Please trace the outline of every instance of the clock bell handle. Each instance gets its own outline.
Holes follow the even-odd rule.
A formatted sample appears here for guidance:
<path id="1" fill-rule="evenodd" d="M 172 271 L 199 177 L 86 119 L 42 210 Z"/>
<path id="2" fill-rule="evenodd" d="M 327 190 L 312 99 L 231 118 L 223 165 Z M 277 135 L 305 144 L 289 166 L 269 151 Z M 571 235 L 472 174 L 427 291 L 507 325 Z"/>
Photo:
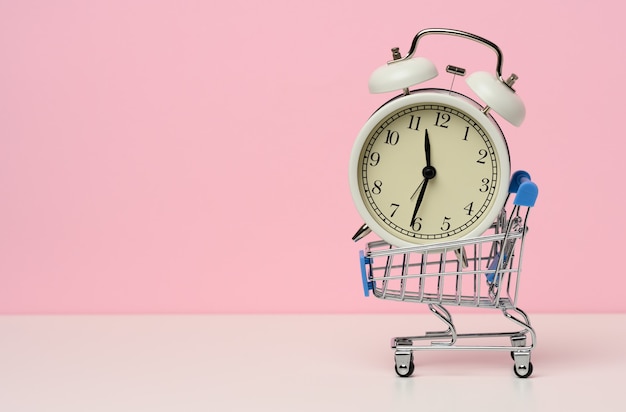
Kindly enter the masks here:
<path id="1" fill-rule="evenodd" d="M 520 170 L 513 174 L 509 188 L 509 193 L 516 194 L 513 203 L 514 205 L 530 207 L 534 207 L 538 194 L 538 186 L 533 181 L 532 183 L 530 175 L 527 171 Z"/>
<path id="2" fill-rule="evenodd" d="M 387 62 L 391 64 L 407 60 L 413 57 L 420 39 L 428 35 L 436 34 L 441 35 L 447 35 L 465 38 L 482 44 L 493 50 L 497 54 L 496 73 L 497 77 L 503 82 L 507 83 L 502 77 L 502 72 L 503 54 L 499 47 L 494 43 L 480 36 L 467 32 L 454 29 L 438 28 L 431 28 L 425 29 L 417 33 L 413 39 L 411 46 L 408 52 L 404 57 Z"/>

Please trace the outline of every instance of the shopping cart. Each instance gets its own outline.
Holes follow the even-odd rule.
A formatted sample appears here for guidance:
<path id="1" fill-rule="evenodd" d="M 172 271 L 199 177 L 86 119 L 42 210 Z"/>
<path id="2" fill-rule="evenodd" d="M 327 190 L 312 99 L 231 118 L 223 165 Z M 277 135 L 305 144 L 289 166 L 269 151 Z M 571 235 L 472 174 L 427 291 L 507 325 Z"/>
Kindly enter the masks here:
<path id="1" fill-rule="evenodd" d="M 360 254 L 360 262 L 365 296 L 373 295 L 381 299 L 427 304 L 431 312 L 446 325 L 446 331 L 431 331 L 419 336 L 397 337 L 392 339 L 391 345 L 395 352 L 395 369 L 398 376 L 409 377 L 414 371 L 413 352 L 423 350 L 486 350 L 509 351 L 514 361 L 514 373 L 524 379 L 532 374 L 531 352 L 536 343 L 536 335 L 525 312 L 517 306 L 523 250 L 529 212 L 535 203 L 538 191 L 529 174 L 521 170 L 512 176 L 509 192 L 509 198 L 513 196 L 511 213 L 507 214 L 505 206 L 489 230 L 480 237 L 447 242 L 434 245 L 396 248 L 383 241 L 370 242 Z M 447 306 L 456 306 L 497 309 L 520 329 L 514 331 L 479 333 L 458 333 Z M 473 345 L 458 343 L 469 339 L 481 343 Z"/>

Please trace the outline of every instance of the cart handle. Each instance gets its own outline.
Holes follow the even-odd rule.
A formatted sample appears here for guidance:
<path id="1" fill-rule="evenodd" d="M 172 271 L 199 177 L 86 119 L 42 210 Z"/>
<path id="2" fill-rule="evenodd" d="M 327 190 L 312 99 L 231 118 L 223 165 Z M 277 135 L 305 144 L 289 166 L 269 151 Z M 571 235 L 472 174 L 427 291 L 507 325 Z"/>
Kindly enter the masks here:
<path id="1" fill-rule="evenodd" d="M 374 286 L 373 281 L 368 281 L 367 270 L 367 266 L 365 265 L 371 264 L 371 258 L 365 256 L 364 250 L 359 251 L 360 264 L 362 279 L 364 293 L 365 297 L 369 297 L 369 290 L 373 290 Z"/>
<path id="2" fill-rule="evenodd" d="M 512 177 L 509 189 L 509 193 L 515 193 L 516 195 L 514 199 L 514 205 L 533 207 L 535 204 L 538 193 L 538 188 L 536 184 L 531 181 L 530 173 L 521 170 L 515 172 Z"/>

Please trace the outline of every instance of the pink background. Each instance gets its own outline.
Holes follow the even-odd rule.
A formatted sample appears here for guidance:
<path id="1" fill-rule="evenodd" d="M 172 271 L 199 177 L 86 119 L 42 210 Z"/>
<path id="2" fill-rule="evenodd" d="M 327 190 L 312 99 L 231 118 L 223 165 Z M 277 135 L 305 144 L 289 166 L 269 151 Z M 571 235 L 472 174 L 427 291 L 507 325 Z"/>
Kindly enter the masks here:
<path id="1" fill-rule="evenodd" d="M 0 0 L 0 313 L 316 313 L 413 312 L 423 307 L 362 298 L 357 253 L 364 246 L 349 239 L 361 223 L 348 192 L 347 167 L 353 139 L 369 115 L 392 95 L 369 95 L 366 84 L 371 71 L 389 59 L 392 45 L 406 52 L 415 33 L 426 27 L 449 27 L 473 32 L 496 42 L 504 52 L 504 74 L 518 73 L 516 88 L 527 105 L 527 120 L 519 129 L 501 122 L 510 146 L 513 169 L 526 168 L 540 187 L 540 197 L 531 217 L 520 303 L 528 312 L 624 312 L 626 285 L 622 180 L 626 170 L 623 154 L 625 32 L 621 3 L 614 1 L 528 1 L 509 6 L 500 1 L 393 2 L 365 1 L 149 1 L 129 0 L 68 1 Z M 434 61 L 442 72 L 447 63 L 465 67 L 470 71 L 494 69 L 495 54 L 463 39 L 427 37 L 420 45 L 420 53 Z M 451 78 L 444 73 L 427 85 L 447 88 Z"/>

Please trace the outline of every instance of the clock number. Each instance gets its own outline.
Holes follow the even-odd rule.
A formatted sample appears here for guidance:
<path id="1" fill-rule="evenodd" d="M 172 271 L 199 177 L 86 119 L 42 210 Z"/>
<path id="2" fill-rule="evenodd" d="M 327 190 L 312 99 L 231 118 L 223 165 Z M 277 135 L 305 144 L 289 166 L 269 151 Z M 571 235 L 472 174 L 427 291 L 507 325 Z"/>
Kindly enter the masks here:
<path id="1" fill-rule="evenodd" d="M 435 127 L 436 126 L 444 128 L 448 128 L 447 124 L 450 120 L 450 115 L 446 113 L 437 112 L 437 118 L 435 123 Z"/>
<path id="2" fill-rule="evenodd" d="M 482 184 L 482 185 L 479 190 L 481 192 L 487 192 L 489 188 L 489 184 L 490 180 L 488 178 L 484 178 L 481 180 Z"/>
<path id="3" fill-rule="evenodd" d="M 413 230 L 417 232 L 421 230 L 422 226 L 421 222 L 422 220 L 422 218 L 420 217 L 416 217 L 414 221 L 412 222 L 411 226 Z"/>
<path id="4" fill-rule="evenodd" d="M 469 126 L 466 126 L 465 134 L 464 135 L 463 140 L 466 141 L 468 140 Z"/>
<path id="5" fill-rule="evenodd" d="M 467 215 L 471 215 L 473 211 L 473 202 L 469 203 L 464 209 L 467 213 Z"/>
<path id="6" fill-rule="evenodd" d="M 418 131 L 419 129 L 419 125 L 422 117 L 418 116 L 411 115 L 410 118 L 410 122 L 408 128 L 413 130 Z"/>
<path id="7" fill-rule="evenodd" d="M 394 146 L 398 143 L 399 139 L 399 133 L 397 131 L 393 131 L 387 130 L 387 134 L 386 138 L 385 143 Z"/>
<path id="8" fill-rule="evenodd" d="M 369 165 L 373 167 L 378 165 L 378 164 L 380 160 L 380 154 L 377 152 L 372 152 L 369 157 L 370 161 Z"/>
<path id="9" fill-rule="evenodd" d="M 477 160 L 477 163 L 481 164 L 485 164 L 485 160 L 483 160 L 487 157 L 488 153 L 486 149 L 480 149 L 479 152 L 478 152 L 481 157 Z"/>
<path id="10" fill-rule="evenodd" d="M 396 212 L 398 209 L 400 205 L 398 204 L 393 203 L 389 206 L 393 209 L 393 211 L 390 216 L 391 217 L 393 217 Z"/>
<path id="11" fill-rule="evenodd" d="M 381 193 L 382 191 L 382 181 L 378 180 L 374 181 L 374 186 L 371 191 L 372 193 L 377 195 Z"/>
<path id="12" fill-rule="evenodd" d="M 444 219 L 441 227 L 440 230 L 446 232 L 444 231 L 448 231 L 450 229 L 451 225 L 449 221 L 452 218 L 446 217 L 444 215 Z"/>

